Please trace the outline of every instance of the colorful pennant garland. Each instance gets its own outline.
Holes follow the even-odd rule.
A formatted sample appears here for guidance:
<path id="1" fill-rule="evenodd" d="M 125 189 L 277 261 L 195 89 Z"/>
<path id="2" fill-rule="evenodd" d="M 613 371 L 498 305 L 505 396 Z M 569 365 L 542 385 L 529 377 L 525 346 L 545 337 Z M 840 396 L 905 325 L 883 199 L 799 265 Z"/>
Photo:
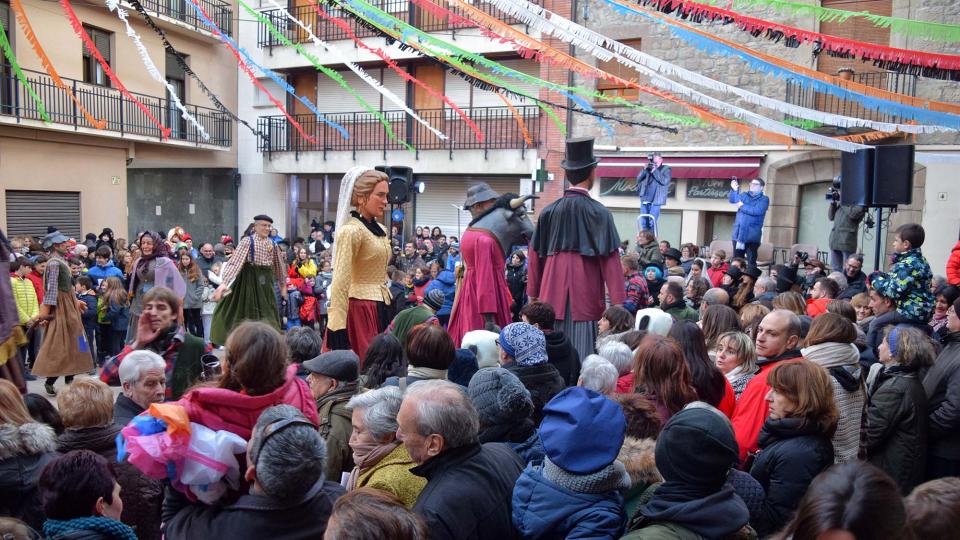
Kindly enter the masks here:
<path id="1" fill-rule="evenodd" d="M 781 0 L 732 0 L 736 4 L 753 7 L 755 6 L 770 7 L 799 16 L 813 16 L 822 21 L 833 21 L 844 22 L 850 18 L 865 18 L 879 28 L 890 28 L 894 33 L 919 38 L 950 42 L 960 42 L 960 25 L 908 19 L 897 17 L 877 15 L 864 11 L 857 12 L 825 7 L 815 4 L 810 4 Z M 706 0 L 708 3 L 728 5 L 731 0 Z"/>
<path id="2" fill-rule="evenodd" d="M 622 0 L 603 0 L 621 14 L 639 15 L 669 28 L 673 34 L 699 49 L 711 54 L 741 57 L 755 70 L 786 80 L 791 80 L 805 87 L 840 98 L 854 100 L 869 109 L 880 110 L 926 123 L 939 125 L 956 129 L 960 128 L 960 116 L 939 112 L 943 110 L 956 110 L 957 106 L 946 103 L 915 98 L 864 85 L 850 81 L 846 81 L 766 55 L 704 32 Z M 921 103 L 929 108 L 925 109 L 908 103 Z"/>
<path id="3" fill-rule="evenodd" d="M 895 71 L 933 78 L 949 80 L 960 80 L 960 56 L 934 53 L 879 45 L 815 32 L 740 14 L 731 10 L 687 0 L 641 0 L 642 4 L 655 6 L 659 10 L 666 13 L 676 11 L 685 18 L 698 22 L 719 20 L 725 23 L 732 23 L 742 30 L 754 36 L 763 35 L 776 41 L 784 40 L 785 45 L 793 47 L 801 43 L 816 45 L 815 54 L 824 51 L 833 56 L 873 61 L 876 66 Z"/>
<path id="4" fill-rule="evenodd" d="M 52 122 L 47 113 L 43 102 L 35 92 L 29 82 L 16 60 L 16 57 L 7 38 L 7 30 L 0 22 L 0 46 L 3 50 L 3 53 L 10 65 L 20 83 L 30 96 L 37 108 L 37 112 L 43 121 L 48 123 Z"/>
<path id="5" fill-rule="evenodd" d="M 131 101 L 150 121 L 156 125 L 160 132 L 162 140 L 167 140 L 172 130 L 161 123 L 144 104 L 129 92 L 113 71 L 93 42 L 92 38 L 87 33 L 72 7 L 69 0 L 60 0 L 60 4 L 66 15 L 74 31 L 81 39 L 88 50 L 95 58 L 107 76 L 122 95 Z"/>
<path id="6" fill-rule="evenodd" d="M 20 0 L 11 0 L 10 5 L 14 12 L 24 34 L 42 65 L 56 86 L 66 93 L 89 124 L 96 129 L 103 129 L 107 126 L 105 119 L 96 119 L 86 108 L 68 85 L 63 82 L 38 40 L 34 32 Z"/>
<path id="7" fill-rule="evenodd" d="M 182 118 L 191 123 L 204 140 L 209 140 L 210 136 L 205 129 L 191 113 L 185 107 L 177 94 L 175 89 L 159 71 L 149 54 L 140 37 L 130 24 L 126 10 L 119 7 L 119 0 L 105 0 L 105 4 L 110 11 L 115 11 L 119 19 L 124 23 L 127 35 L 133 42 L 148 72 L 154 80 L 163 84 L 166 88 L 173 103 L 181 113 Z"/>

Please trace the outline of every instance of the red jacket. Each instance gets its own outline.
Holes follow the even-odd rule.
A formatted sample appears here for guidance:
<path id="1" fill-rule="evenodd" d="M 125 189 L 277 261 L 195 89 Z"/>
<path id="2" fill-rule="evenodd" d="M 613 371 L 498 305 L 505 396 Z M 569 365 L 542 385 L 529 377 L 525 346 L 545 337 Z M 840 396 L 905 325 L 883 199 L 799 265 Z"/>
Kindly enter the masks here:
<path id="1" fill-rule="evenodd" d="M 724 394 L 717 408 L 727 417 L 732 419 L 735 413 L 737 406 L 737 402 L 735 392 L 728 380 L 724 379 L 726 384 Z"/>
<path id="2" fill-rule="evenodd" d="M 729 263 L 724 262 L 720 269 L 716 269 L 710 266 L 706 271 L 711 282 L 712 287 L 720 287 L 722 283 L 723 276 L 729 268 Z"/>
<path id="3" fill-rule="evenodd" d="M 26 278 L 30 280 L 32 283 L 36 292 L 39 304 L 43 303 L 44 292 L 43 281 L 43 274 L 38 274 L 35 270 L 27 274 Z"/>
<path id="4" fill-rule="evenodd" d="M 769 405 L 765 397 L 770 389 L 767 380 L 770 371 L 782 362 L 791 360 L 802 359 L 798 351 L 791 351 L 775 359 L 765 361 L 760 367 L 760 371 L 748 382 L 737 403 L 735 412 L 731 420 L 739 448 L 741 463 L 745 460 L 749 452 L 755 452 L 758 448 L 758 438 L 762 427 L 769 414 Z M 791 352 L 798 356 L 790 356 Z"/>
<path id="5" fill-rule="evenodd" d="M 619 394 L 630 393 L 635 393 L 634 376 L 632 371 L 619 377 L 616 384 L 616 388 L 615 393 Z"/>
<path id="6" fill-rule="evenodd" d="M 950 284 L 960 286 L 960 241 L 958 241 L 953 248 L 950 256 L 946 265 L 946 270 L 947 282 Z"/>
<path id="7" fill-rule="evenodd" d="M 807 315 L 813 318 L 827 312 L 827 306 L 833 299 L 824 297 L 819 299 L 808 299 L 806 311 Z"/>

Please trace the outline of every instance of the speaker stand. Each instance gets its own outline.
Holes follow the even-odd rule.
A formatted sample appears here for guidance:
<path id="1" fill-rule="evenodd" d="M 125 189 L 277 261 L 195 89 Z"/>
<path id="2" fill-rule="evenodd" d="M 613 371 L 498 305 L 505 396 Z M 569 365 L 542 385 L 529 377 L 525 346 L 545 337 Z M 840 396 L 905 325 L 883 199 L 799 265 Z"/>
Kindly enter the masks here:
<path id="1" fill-rule="evenodd" d="M 875 208 L 876 214 L 875 248 L 874 263 L 874 271 L 878 271 L 882 270 L 880 263 L 881 259 L 881 252 L 883 245 L 882 231 L 883 227 L 882 214 L 882 208 L 880 207 Z"/>

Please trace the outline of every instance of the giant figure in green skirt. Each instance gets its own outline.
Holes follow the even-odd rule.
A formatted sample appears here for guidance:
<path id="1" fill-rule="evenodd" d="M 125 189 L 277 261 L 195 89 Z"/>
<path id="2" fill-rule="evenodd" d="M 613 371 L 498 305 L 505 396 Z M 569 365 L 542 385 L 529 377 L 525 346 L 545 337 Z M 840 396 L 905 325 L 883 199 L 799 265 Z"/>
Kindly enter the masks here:
<path id="1" fill-rule="evenodd" d="M 222 282 L 215 292 L 213 297 L 218 303 L 213 315 L 210 333 L 210 342 L 222 346 L 232 329 L 245 320 L 259 320 L 280 329 L 280 321 L 274 285 L 278 285 L 284 303 L 288 297 L 285 285 L 286 267 L 279 249 L 268 237 L 273 221 L 270 217 L 262 214 L 254 217 L 254 232 L 240 240 L 231 258 L 225 263 L 222 275 Z"/>

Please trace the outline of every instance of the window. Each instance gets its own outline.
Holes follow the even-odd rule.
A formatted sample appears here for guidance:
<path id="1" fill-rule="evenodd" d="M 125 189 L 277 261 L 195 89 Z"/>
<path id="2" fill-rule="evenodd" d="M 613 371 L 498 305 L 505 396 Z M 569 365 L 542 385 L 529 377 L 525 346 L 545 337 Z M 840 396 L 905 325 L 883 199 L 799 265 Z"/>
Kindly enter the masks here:
<path id="1" fill-rule="evenodd" d="M 603 79 L 598 79 L 597 84 L 597 91 L 602 94 L 611 97 L 621 97 L 625 99 L 638 99 L 639 90 L 629 87 L 623 84 Z M 609 59 L 611 60 L 598 62 L 597 67 L 601 70 L 626 80 L 631 81 L 637 80 L 638 75 L 637 71 L 622 64 L 615 59 Z M 641 38 L 631 39 L 618 40 L 623 44 L 638 50 L 641 50 Z"/>
<path id="2" fill-rule="evenodd" d="M 14 101 L 13 99 L 16 82 L 10 65 L 5 56 L 0 59 L 0 113 L 5 114 L 13 114 Z M 14 41 L 15 32 L 10 31 L 12 19 L 9 4 L 6 1 L 0 2 L 0 22 L 6 30 L 6 35 L 12 47 L 14 47 L 13 39 Z"/>
<path id="3" fill-rule="evenodd" d="M 106 74 L 94 55 L 83 45 L 83 66 L 84 82 L 104 86 L 109 86 L 110 84 Z M 112 65 L 112 56 L 111 39 L 112 33 L 88 26 L 84 25 L 84 29 L 92 39 L 95 46 L 108 65 Z"/>
<path id="4" fill-rule="evenodd" d="M 187 102 L 186 89 L 185 81 L 186 77 L 185 71 L 176 57 L 168 50 L 165 59 L 165 73 L 167 83 L 172 87 L 183 104 Z M 171 136 L 177 138 L 187 138 L 186 125 L 186 121 L 182 117 L 181 113 L 172 100 L 169 89 L 166 92 L 167 104 L 166 108 L 167 120 L 167 126 L 171 128 Z M 185 61 L 187 55 L 183 55 Z"/>

